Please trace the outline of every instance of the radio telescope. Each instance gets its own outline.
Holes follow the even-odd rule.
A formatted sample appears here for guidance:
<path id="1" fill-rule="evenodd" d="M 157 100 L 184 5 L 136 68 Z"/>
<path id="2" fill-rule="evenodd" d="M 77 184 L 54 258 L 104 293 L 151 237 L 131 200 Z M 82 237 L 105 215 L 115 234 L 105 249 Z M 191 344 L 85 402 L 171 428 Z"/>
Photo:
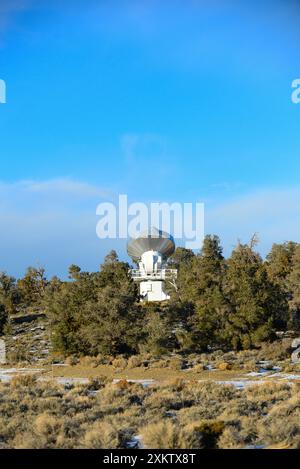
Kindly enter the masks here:
<path id="1" fill-rule="evenodd" d="M 139 283 L 140 293 L 142 301 L 161 301 L 168 300 L 170 297 L 164 290 L 165 281 L 173 282 L 177 276 L 177 269 L 168 269 L 166 265 L 167 259 L 171 256 L 175 249 L 175 244 L 172 235 L 153 227 L 148 231 L 142 232 L 137 238 L 129 241 L 127 245 L 127 252 L 134 262 L 138 264 L 138 268 L 131 270 L 132 278 Z"/>

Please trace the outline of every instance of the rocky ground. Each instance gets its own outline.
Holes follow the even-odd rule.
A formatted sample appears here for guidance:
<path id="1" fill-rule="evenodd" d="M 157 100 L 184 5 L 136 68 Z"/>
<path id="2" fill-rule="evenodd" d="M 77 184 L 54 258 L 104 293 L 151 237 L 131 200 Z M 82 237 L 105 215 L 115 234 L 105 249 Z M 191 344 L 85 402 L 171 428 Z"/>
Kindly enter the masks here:
<path id="1" fill-rule="evenodd" d="M 44 314 L 40 313 L 31 313 L 33 314 L 20 315 L 13 318 L 11 322 L 11 327 L 10 334 L 7 335 L 6 342 L 7 357 L 8 363 L 13 364 L 23 363 L 32 364 L 43 364 L 49 360 L 50 346 L 49 324 Z"/>

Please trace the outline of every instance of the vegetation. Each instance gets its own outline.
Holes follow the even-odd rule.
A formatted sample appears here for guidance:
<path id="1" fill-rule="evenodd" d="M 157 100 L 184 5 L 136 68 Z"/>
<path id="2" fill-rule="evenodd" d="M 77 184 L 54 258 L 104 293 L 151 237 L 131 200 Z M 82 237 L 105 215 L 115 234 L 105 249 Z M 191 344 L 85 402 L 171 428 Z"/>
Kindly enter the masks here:
<path id="1" fill-rule="evenodd" d="M 279 447 L 300 448 L 299 405 L 299 385 L 279 384 L 262 384 L 241 390 L 229 385 L 220 385 L 210 382 L 204 382 L 175 380 L 163 384 L 147 387 L 122 380 L 115 384 L 104 380 L 93 380 L 86 384 L 74 385 L 59 385 L 46 381 L 39 381 L 29 376 L 18 376 L 9 383 L 0 384 L 1 409 L 0 420 L 1 448 L 125 448 L 140 445 L 147 448 L 193 449 L 210 448 L 244 448 L 253 445 L 262 445 L 266 447 Z"/>
<path id="2" fill-rule="evenodd" d="M 256 241 L 255 236 L 248 245 L 238 243 L 228 260 L 223 257 L 219 237 L 208 235 L 205 239 L 201 252 L 196 255 L 186 248 L 177 248 L 170 260 L 170 266 L 178 268 L 178 277 L 176 285 L 167 285 L 171 295 L 171 302 L 147 304 L 139 302 L 138 290 L 129 273 L 129 265 L 119 260 L 115 250 L 109 253 L 99 271 L 92 273 L 81 271 L 79 266 L 71 265 L 69 269 L 69 281 L 62 281 L 56 277 L 47 281 L 44 269 L 30 267 L 23 278 L 17 281 L 4 273 L 0 275 L 0 334 L 9 331 L 10 320 L 21 312 L 44 312 L 47 316 L 54 350 L 65 355 L 94 355 L 103 354 L 115 356 L 122 354 L 128 357 L 141 353 L 148 353 L 157 356 L 167 353 L 201 353 L 220 349 L 224 351 L 250 349 L 274 340 L 278 331 L 299 330 L 300 306 L 300 245 L 291 241 L 281 245 L 275 244 L 264 261 L 255 250 Z"/>

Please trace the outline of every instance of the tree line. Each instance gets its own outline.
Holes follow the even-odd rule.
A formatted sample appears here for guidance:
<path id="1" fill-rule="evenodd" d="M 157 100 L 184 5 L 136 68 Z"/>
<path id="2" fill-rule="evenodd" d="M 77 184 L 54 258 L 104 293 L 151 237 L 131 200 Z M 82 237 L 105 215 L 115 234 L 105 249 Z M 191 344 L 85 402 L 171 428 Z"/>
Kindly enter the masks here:
<path id="1" fill-rule="evenodd" d="M 237 244 L 229 258 L 225 259 L 219 239 L 216 235 L 207 235 L 199 254 L 184 248 L 177 248 L 169 261 L 170 266 L 179 270 L 176 285 L 166 284 L 172 300 L 162 303 L 140 303 L 138 286 L 131 278 L 128 264 L 119 260 L 114 250 L 108 254 L 98 272 L 85 272 L 75 265 L 69 266 L 69 281 L 62 281 L 57 277 L 47 280 L 44 269 L 29 268 L 22 279 L 16 280 L 4 273 L 0 274 L 0 333 L 9 333 L 10 318 L 20 311 L 43 311 L 49 319 L 54 349 L 66 355 L 134 354 L 146 351 L 157 355 L 171 351 L 186 353 L 208 351 L 218 348 L 224 350 L 238 350 L 256 347 L 261 342 L 275 340 L 277 331 L 300 330 L 300 244 L 291 241 L 281 244 L 274 244 L 269 254 L 263 260 L 256 250 L 255 236 L 249 244 Z"/>

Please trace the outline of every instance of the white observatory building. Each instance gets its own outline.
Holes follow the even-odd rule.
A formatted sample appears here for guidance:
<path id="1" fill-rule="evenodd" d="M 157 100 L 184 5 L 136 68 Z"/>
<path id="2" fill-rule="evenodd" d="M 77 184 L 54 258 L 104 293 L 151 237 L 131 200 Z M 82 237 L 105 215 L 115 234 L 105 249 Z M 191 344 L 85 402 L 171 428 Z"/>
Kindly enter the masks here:
<path id="1" fill-rule="evenodd" d="M 172 236 L 167 233 L 152 227 L 149 231 L 143 232 L 135 239 L 130 240 L 127 245 L 127 252 L 134 262 L 138 264 L 138 269 L 132 269 L 131 274 L 134 280 L 139 282 L 141 301 L 162 301 L 167 300 L 171 297 L 165 292 L 164 287 L 166 281 L 174 282 L 177 276 L 177 269 L 168 269 L 166 265 L 167 260 L 173 253 L 175 249 L 175 244 Z"/>

